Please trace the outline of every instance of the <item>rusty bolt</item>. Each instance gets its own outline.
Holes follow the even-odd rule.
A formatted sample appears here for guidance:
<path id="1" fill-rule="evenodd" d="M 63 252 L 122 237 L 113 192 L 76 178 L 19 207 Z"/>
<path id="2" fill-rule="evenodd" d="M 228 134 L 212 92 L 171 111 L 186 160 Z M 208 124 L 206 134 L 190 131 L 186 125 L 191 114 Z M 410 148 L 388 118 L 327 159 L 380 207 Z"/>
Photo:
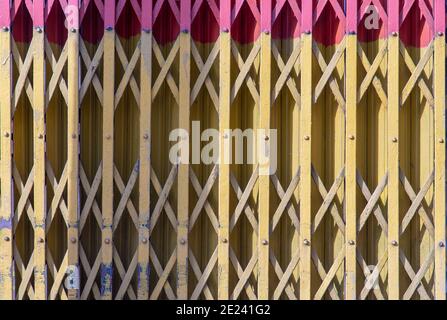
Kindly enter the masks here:
<path id="1" fill-rule="evenodd" d="M 442 138 L 441 138 L 437 141 L 439 141 L 439 143 L 443 144 L 444 143 L 444 139 Z"/>
<path id="2" fill-rule="evenodd" d="M 111 242 L 110 238 L 106 238 L 104 241 L 105 244 L 110 244 Z"/>
<path id="3" fill-rule="evenodd" d="M 307 134 L 305 137 L 304 135 L 304 140 L 309 141 L 310 139 L 310 138 Z"/>
<path id="4" fill-rule="evenodd" d="M 222 241 L 224 243 L 228 243 L 228 239 L 227 238 L 223 238 Z"/>
<path id="5" fill-rule="evenodd" d="M 148 242 L 147 238 L 143 237 L 141 240 L 142 243 L 145 244 Z"/>
<path id="6" fill-rule="evenodd" d="M 397 143 L 398 139 L 395 137 L 393 137 L 392 140 L 393 143 Z"/>
<path id="7" fill-rule="evenodd" d="M 352 140 L 356 139 L 355 138 L 354 135 L 349 135 L 349 139 Z"/>
<path id="8" fill-rule="evenodd" d="M 77 240 L 75 237 L 71 237 L 70 240 L 70 242 L 74 244 L 75 242 L 76 244 Z"/>
<path id="9" fill-rule="evenodd" d="M 43 134 L 39 134 L 38 137 L 39 139 L 43 139 Z"/>
<path id="10" fill-rule="evenodd" d="M 349 245 L 353 246 L 355 244 L 354 240 L 349 240 L 348 243 Z"/>
<path id="11" fill-rule="evenodd" d="M 269 136 L 267 135 L 264 137 L 265 141 L 269 141 Z"/>
<path id="12" fill-rule="evenodd" d="M 10 237 L 9 236 L 5 236 L 4 239 L 4 241 L 9 242 L 10 241 Z"/>
<path id="13" fill-rule="evenodd" d="M 398 247 L 398 242 L 395 240 L 394 239 L 391 243 L 392 245 L 396 247 L 397 245 Z"/>

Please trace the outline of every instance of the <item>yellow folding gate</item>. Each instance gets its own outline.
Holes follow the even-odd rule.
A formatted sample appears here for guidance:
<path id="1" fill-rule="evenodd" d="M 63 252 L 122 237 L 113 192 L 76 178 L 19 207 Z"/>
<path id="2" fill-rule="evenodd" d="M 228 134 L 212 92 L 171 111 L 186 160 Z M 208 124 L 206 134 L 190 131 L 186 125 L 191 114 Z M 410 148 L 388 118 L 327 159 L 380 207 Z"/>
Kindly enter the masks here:
<path id="1" fill-rule="evenodd" d="M 446 299 L 445 96 L 445 2 L 441 0 L 21 0 L 0 0 L 0 132 L 1 136 L 0 287 L 0 299 Z M 219 149 L 213 163 L 171 162 L 172 130 L 183 129 L 181 139 L 194 138 L 192 127 L 199 124 L 201 129 L 218 129 Z M 261 147 L 270 145 L 276 133 L 276 149 L 266 148 L 268 159 L 275 151 L 276 162 L 237 163 L 228 160 L 229 130 L 262 130 Z M 198 143 L 203 154 L 210 137 Z M 190 151 L 187 160 L 200 156 Z"/>

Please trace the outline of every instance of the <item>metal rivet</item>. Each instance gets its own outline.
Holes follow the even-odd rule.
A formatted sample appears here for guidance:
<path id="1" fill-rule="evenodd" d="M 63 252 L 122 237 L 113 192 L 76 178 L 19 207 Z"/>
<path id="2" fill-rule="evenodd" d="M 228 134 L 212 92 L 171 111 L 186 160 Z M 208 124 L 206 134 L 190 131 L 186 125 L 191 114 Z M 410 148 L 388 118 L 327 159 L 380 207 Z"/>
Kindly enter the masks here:
<path id="1" fill-rule="evenodd" d="M 394 246 L 398 246 L 398 242 L 395 240 L 394 240 L 390 243 Z"/>
<path id="2" fill-rule="evenodd" d="M 74 139 L 78 136 L 74 133 L 72 135 L 73 140 Z"/>
<path id="3" fill-rule="evenodd" d="M 445 243 L 442 241 L 440 242 L 439 243 L 439 247 L 444 248 L 445 247 Z"/>
<path id="4" fill-rule="evenodd" d="M 439 35 L 437 36 L 442 36 L 445 34 L 441 31 L 440 30 L 437 34 Z"/>
<path id="5" fill-rule="evenodd" d="M 443 144 L 444 143 L 444 139 L 442 138 L 441 138 L 437 141 L 439 141 L 439 143 Z"/>
<path id="6" fill-rule="evenodd" d="M 309 139 L 310 141 L 310 137 L 306 135 L 305 137 L 304 135 L 304 140 L 308 141 Z"/>
<path id="7" fill-rule="evenodd" d="M 186 244 L 186 240 L 185 239 L 181 239 L 180 242 L 181 246 L 182 245 Z"/>
<path id="8" fill-rule="evenodd" d="M 392 142 L 396 143 L 398 140 L 395 136 L 393 139 L 392 137 Z"/>
<path id="9" fill-rule="evenodd" d="M 111 135 L 106 135 L 106 139 L 109 140 L 111 139 Z"/>
<path id="10" fill-rule="evenodd" d="M 148 134 L 144 134 L 143 137 L 143 139 L 147 140 L 149 137 L 149 135 Z"/>
<path id="11" fill-rule="evenodd" d="M 143 29 L 143 32 L 148 34 L 149 33 L 152 31 L 149 29 Z"/>
<path id="12" fill-rule="evenodd" d="M 72 33 L 76 33 L 76 29 L 75 28 L 71 28 L 70 30 Z"/>
<path id="13" fill-rule="evenodd" d="M 267 35 L 269 35 L 270 31 L 268 30 L 264 30 L 263 33 Z"/>
<path id="14" fill-rule="evenodd" d="M 183 28 L 182 33 L 186 34 L 190 31 L 188 29 L 184 29 Z"/>
<path id="15" fill-rule="evenodd" d="M 111 241 L 110 238 L 107 238 L 104 240 L 105 244 L 110 244 Z"/>
<path id="16" fill-rule="evenodd" d="M 228 28 L 224 28 L 223 27 L 222 32 L 227 33 L 229 32 L 229 29 Z"/>
<path id="17" fill-rule="evenodd" d="M 142 238 L 141 242 L 144 244 L 146 244 L 148 242 L 147 238 L 143 237 L 145 238 Z"/>
<path id="18" fill-rule="evenodd" d="M 4 135 L 5 137 L 9 137 L 9 132 L 5 132 Z"/>
<path id="19" fill-rule="evenodd" d="M 39 139 L 43 139 L 43 134 L 39 134 L 38 137 Z"/>
<path id="20" fill-rule="evenodd" d="M 5 32 L 8 32 L 9 31 L 9 27 L 5 26 L 1 29 Z"/>
<path id="21" fill-rule="evenodd" d="M 227 238 L 223 238 L 222 241 L 223 243 L 227 243 L 228 241 L 228 239 Z"/>
<path id="22" fill-rule="evenodd" d="M 38 240 L 39 243 L 44 243 L 44 240 L 41 236 Z"/>
<path id="23" fill-rule="evenodd" d="M 347 33 L 350 35 L 355 35 L 356 33 L 356 32 L 352 30 Z"/>
<path id="24" fill-rule="evenodd" d="M 264 137 L 265 141 L 269 141 L 269 136 L 265 135 L 267 136 Z"/>
<path id="25" fill-rule="evenodd" d="M 106 29 L 106 31 L 112 31 L 113 29 L 113 27 L 109 26 L 107 26 Z"/>
<path id="26" fill-rule="evenodd" d="M 352 140 L 356 139 L 355 138 L 354 135 L 349 135 L 349 139 Z"/>
<path id="27" fill-rule="evenodd" d="M 311 33 L 311 31 L 310 30 L 306 30 L 304 33 L 307 35 L 310 35 Z"/>
<path id="28" fill-rule="evenodd" d="M 393 33 L 392 31 L 392 36 L 395 37 L 399 36 L 398 35 L 398 34 L 395 30 Z"/>
<path id="29" fill-rule="evenodd" d="M 10 237 L 6 236 L 4 237 L 4 241 L 9 242 L 10 241 Z"/>
<path id="30" fill-rule="evenodd" d="M 263 238 L 262 243 L 263 245 L 267 245 L 268 243 L 268 241 L 264 239 Z"/>
<path id="31" fill-rule="evenodd" d="M 42 28 L 38 27 L 36 27 L 36 31 L 39 33 L 42 33 Z"/>
<path id="32" fill-rule="evenodd" d="M 77 240 L 75 237 L 71 237 L 70 240 L 70 242 L 74 244 L 75 242 L 76 244 Z"/>
<path id="33" fill-rule="evenodd" d="M 349 240 L 348 243 L 349 245 L 353 246 L 355 244 L 354 240 Z"/>
<path id="34" fill-rule="evenodd" d="M 310 241 L 308 239 L 304 239 L 303 242 L 304 245 L 309 246 L 310 245 Z"/>

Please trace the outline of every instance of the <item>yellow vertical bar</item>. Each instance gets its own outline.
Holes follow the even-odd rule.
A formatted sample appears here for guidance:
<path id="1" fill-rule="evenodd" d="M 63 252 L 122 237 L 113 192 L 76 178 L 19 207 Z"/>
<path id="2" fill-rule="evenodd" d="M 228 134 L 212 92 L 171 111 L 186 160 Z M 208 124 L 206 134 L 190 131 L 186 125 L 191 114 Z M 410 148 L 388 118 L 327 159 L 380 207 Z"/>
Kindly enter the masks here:
<path id="1" fill-rule="evenodd" d="M 102 212 L 103 218 L 101 255 L 102 255 L 101 278 L 101 295 L 103 300 L 112 300 L 113 268 L 113 215 L 114 211 L 113 200 L 113 185 L 114 181 L 113 177 L 114 161 L 114 104 L 115 82 L 115 0 L 105 0 L 104 8 L 105 12 L 104 52 L 103 57 L 104 62 L 103 89 L 103 158 L 102 199 Z"/>
<path id="2" fill-rule="evenodd" d="M 301 99 L 300 138 L 301 142 L 300 157 L 301 170 L 300 189 L 300 273 L 300 300 L 311 300 L 311 201 L 311 140 L 312 118 L 312 98 L 313 94 L 312 85 L 312 52 L 313 0 L 303 2 L 302 15 L 303 20 L 302 25 L 304 32 L 302 35 L 301 70 Z"/>
<path id="3" fill-rule="evenodd" d="M 388 4 L 389 27 L 388 48 L 388 108 L 387 112 L 388 136 L 388 275 L 388 297 L 392 300 L 398 300 L 400 296 L 399 289 L 399 196 L 399 117 L 400 99 L 399 76 L 399 24 L 400 18 L 398 1 L 390 1 Z"/>
<path id="4" fill-rule="evenodd" d="M 1 181 L 0 236 L 0 300 L 10 300 L 14 299 L 13 251 L 13 232 L 12 225 L 14 208 L 14 204 L 12 182 L 12 105 L 11 101 L 12 95 L 12 71 L 11 50 L 10 13 L 10 4 L 9 0 L 1 0 L 0 7 L 7 11 L 2 14 L 0 18 L 0 79 L 3 79 L 0 88 L 0 116 L 1 148 L 0 177 Z"/>
<path id="5" fill-rule="evenodd" d="M 76 8 L 72 14 L 73 20 L 69 21 L 75 25 L 69 25 L 68 40 L 68 132 L 67 136 L 68 142 L 68 191 L 67 195 L 68 205 L 68 260 L 69 272 L 74 273 L 74 276 L 79 278 L 79 254 L 78 250 L 79 232 L 79 186 L 78 179 L 79 157 L 79 61 L 79 34 L 78 17 L 79 13 L 77 4 L 79 0 L 69 0 L 69 4 Z M 73 287 L 70 286 L 67 291 L 69 300 L 75 300 L 79 298 L 79 288 L 74 283 Z"/>
<path id="6" fill-rule="evenodd" d="M 268 152 L 276 152 L 276 150 L 272 150 L 268 147 L 270 138 L 270 121 L 271 99 L 271 5 L 271 1 L 261 1 L 261 25 L 262 31 L 261 35 L 260 78 L 260 120 L 259 127 L 264 133 L 264 141 L 257 142 L 265 144 L 263 150 L 268 157 Z M 258 257 L 259 261 L 258 299 L 265 300 L 269 299 L 269 258 L 270 216 L 270 162 L 263 159 L 259 166 L 259 230 L 258 249 L 259 253 Z M 259 154 L 257 158 L 262 158 Z"/>
<path id="7" fill-rule="evenodd" d="M 446 227 L 446 218 L 445 214 L 446 210 L 445 167 L 446 154 L 445 143 L 446 130 L 445 107 L 446 84 L 445 75 L 445 57 L 446 53 L 445 34 L 445 2 L 442 0 L 436 0 L 435 5 L 435 33 L 436 31 L 434 58 L 434 85 L 435 111 L 435 178 L 434 182 L 435 190 L 434 208 L 435 242 L 435 300 L 446 300 L 446 251 L 445 247 Z"/>
<path id="8" fill-rule="evenodd" d="M 347 33 L 346 60 L 348 63 L 346 65 L 346 235 L 345 239 L 346 243 L 346 294 L 345 298 L 348 300 L 356 300 L 356 256 L 357 228 L 356 224 L 357 218 L 357 186 L 356 182 L 357 160 L 356 156 L 357 142 L 357 50 L 357 0 L 349 0 L 347 8 Z"/>
<path id="9" fill-rule="evenodd" d="M 45 69 L 44 40 L 44 0 L 35 0 L 33 3 L 33 22 L 34 26 L 33 33 L 33 121 L 34 134 L 33 136 L 34 142 L 34 183 L 33 187 L 34 191 L 34 264 L 35 300 L 46 300 L 47 296 L 46 252 L 46 237 L 45 233 L 46 215 L 46 196 L 45 173 Z"/>
<path id="10" fill-rule="evenodd" d="M 231 7 L 230 0 L 222 0 L 220 3 L 220 22 L 221 30 L 220 34 L 219 79 L 220 84 L 219 88 L 219 119 L 220 141 L 219 166 L 219 176 L 218 183 L 219 197 L 218 201 L 219 223 L 218 265 L 218 300 L 229 300 L 229 234 L 230 212 L 230 166 L 227 158 L 230 152 L 229 145 L 230 136 L 228 131 L 230 128 L 230 108 L 231 104 L 230 100 L 231 82 L 231 37 L 230 33 L 231 23 Z"/>
<path id="11" fill-rule="evenodd" d="M 189 214 L 189 154 L 187 161 L 183 161 L 179 164 L 178 177 L 177 207 L 178 211 L 177 246 L 177 298 L 183 300 L 188 298 L 188 236 Z M 191 43 L 190 29 L 191 25 L 191 0 L 185 0 L 180 2 L 181 30 L 180 37 L 179 92 L 179 128 L 183 130 L 189 134 L 190 128 L 190 86 L 191 74 L 190 65 Z"/>
<path id="12" fill-rule="evenodd" d="M 149 261 L 149 232 L 150 210 L 150 168 L 151 164 L 150 160 L 151 156 L 150 150 L 151 140 L 151 121 L 152 99 L 152 6 L 152 0 L 143 0 L 142 5 L 142 30 L 141 34 L 140 89 L 140 159 L 139 182 L 139 233 L 138 256 L 138 282 L 138 300 L 147 300 L 149 297 L 149 272 L 150 268 Z"/>

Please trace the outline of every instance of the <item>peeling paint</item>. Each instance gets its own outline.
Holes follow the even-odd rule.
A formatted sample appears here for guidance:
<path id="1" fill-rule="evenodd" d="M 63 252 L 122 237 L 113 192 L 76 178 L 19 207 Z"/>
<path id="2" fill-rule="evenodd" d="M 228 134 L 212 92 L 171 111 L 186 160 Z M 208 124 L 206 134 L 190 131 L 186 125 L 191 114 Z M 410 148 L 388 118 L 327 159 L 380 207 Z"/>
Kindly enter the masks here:
<path id="1" fill-rule="evenodd" d="M 12 221 L 9 217 L 9 219 L 0 218 L 0 230 L 6 229 L 11 230 L 12 228 Z"/>
<path id="2" fill-rule="evenodd" d="M 108 264 L 106 265 L 102 264 L 101 267 L 101 296 L 107 295 L 111 295 L 112 293 L 112 288 L 113 272 L 113 268 L 112 264 Z"/>
<path id="3" fill-rule="evenodd" d="M 141 288 L 143 284 L 142 283 L 141 276 L 144 275 L 146 284 L 144 284 L 147 289 L 149 286 L 150 272 L 150 268 L 149 264 L 147 264 L 143 265 L 139 263 L 138 266 L 138 288 Z"/>

